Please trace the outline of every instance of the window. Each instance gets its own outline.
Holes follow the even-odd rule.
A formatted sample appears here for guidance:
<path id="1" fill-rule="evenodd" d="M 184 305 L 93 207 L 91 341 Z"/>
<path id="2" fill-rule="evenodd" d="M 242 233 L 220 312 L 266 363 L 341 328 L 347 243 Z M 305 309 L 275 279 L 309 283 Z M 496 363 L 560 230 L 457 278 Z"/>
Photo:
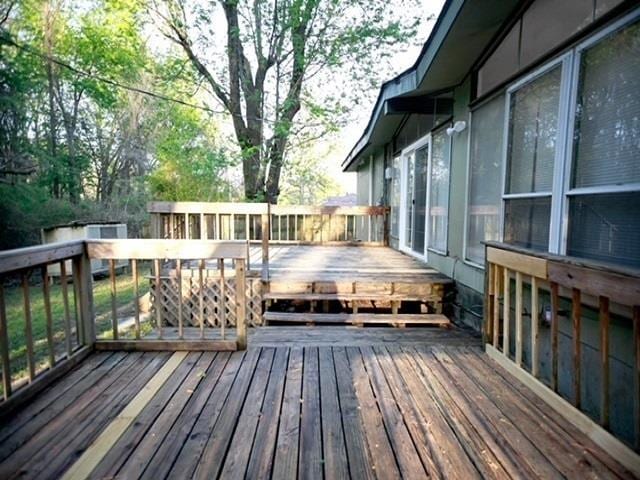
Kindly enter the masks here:
<path id="1" fill-rule="evenodd" d="M 549 232 L 554 168 L 557 142 L 562 68 L 560 64 L 523 85 L 509 91 L 509 106 L 508 141 L 506 155 L 506 168 L 504 194 L 504 241 L 527 248 L 545 251 L 549 250 Z"/>
<path id="2" fill-rule="evenodd" d="M 504 96 L 501 95 L 484 104 L 472 113 L 470 135 L 470 151 L 468 187 L 466 238 L 465 258 L 480 265 L 484 263 L 484 250 L 483 241 L 499 239 L 501 179 L 503 142 L 504 108 Z"/>
<path id="3" fill-rule="evenodd" d="M 491 100 L 473 112 L 470 136 L 466 246 L 465 259 L 479 264 L 484 263 L 482 241 L 500 239 L 500 232 L 505 242 L 532 249 L 562 253 L 640 268 L 640 113 L 640 9 L 626 16 L 508 89 L 505 112 L 501 97 Z M 501 151 L 503 131 L 507 140 L 502 157 L 497 152 Z M 499 187 L 501 177 L 499 165 L 504 165 L 504 183 Z M 502 204 L 498 201 L 501 190 Z"/>
<path id="4" fill-rule="evenodd" d="M 640 267 L 640 157 L 640 21 L 605 36 L 602 40 L 579 51 L 577 55 L 578 75 L 573 133 L 571 174 L 568 195 L 568 215 L 567 254 Z"/>
<path id="5" fill-rule="evenodd" d="M 428 247 L 436 251 L 446 254 L 447 248 L 447 235 L 448 221 L 450 173 L 450 153 L 451 139 L 446 133 L 446 129 L 442 129 L 432 135 L 432 158 L 429 176 L 430 185 L 429 194 L 429 225 L 430 231 L 428 237 Z"/>

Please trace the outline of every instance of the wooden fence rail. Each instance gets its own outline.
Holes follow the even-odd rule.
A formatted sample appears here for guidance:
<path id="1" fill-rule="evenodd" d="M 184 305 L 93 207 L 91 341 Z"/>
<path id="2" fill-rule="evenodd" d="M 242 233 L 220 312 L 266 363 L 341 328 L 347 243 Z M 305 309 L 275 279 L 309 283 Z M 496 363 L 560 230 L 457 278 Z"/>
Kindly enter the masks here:
<path id="1" fill-rule="evenodd" d="M 230 350 L 246 348 L 246 292 L 247 288 L 246 269 L 246 242 L 191 240 L 136 239 L 132 240 L 87 240 L 87 251 L 89 258 L 109 261 L 112 306 L 110 339 L 96 339 L 96 349 L 159 349 L 176 350 L 187 349 Z M 133 338 L 122 338 L 119 316 L 116 307 L 115 260 L 126 260 L 130 262 L 131 277 L 133 288 Z M 139 287 L 143 263 L 149 268 L 148 280 L 151 285 L 149 299 L 154 316 L 152 323 L 155 329 L 156 336 L 142 335 Z M 169 315 L 177 317 L 177 337 L 165 338 L 163 329 Z M 206 290 L 205 285 L 212 282 L 221 285 L 221 293 L 212 302 L 205 298 Z M 227 339 L 225 315 L 234 314 L 235 340 Z M 185 338 L 185 328 L 195 323 L 199 330 L 199 338 Z M 214 340 L 205 337 L 205 326 L 210 334 L 212 325 L 219 327 L 219 336 Z M 206 268 L 212 261 L 216 265 L 217 279 L 212 279 L 209 274 L 214 269 Z M 215 316 L 224 318 L 215 323 L 208 320 Z M 165 288 L 168 283 L 174 295 L 168 295 Z M 225 270 L 225 261 L 231 261 L 230 271 Z M 225 294 L 225 287 L 234 290 Z M 232 273 L 233 283 L 228 281 Z"/>
<path id="2" fill-rule="evenodd" d="M 484 335 L 487 353 L 537 391 L 553 405 L 583 426 L 590 436 L 597 430 L 600 439 L 604 438 L 608 447 L 618 450 L 622 457 L 637 462 L 637 456 L 607 432 L 610 427 L 611 394 L 610 367 L 610 316 L 615 304 L 616 313 L 632 322 L 632 334 L 628 340 L 633 352 L 633 412 L 626 413 L 634 419 L 636 449 L 640 446 L 640 275 L 620 268 L 619 273 L 587 261 L 530 252 L 506 245 L 492 242 L 486 246 L 486 266 Z M 582 340 L 582 321 L 586 308 L 596 311 L 599 328 L 599 363 L 600 375 L 591 375 L 583 369 Z M 585 389 L 583 382 L 599 378 L 599 422 L 601 430 L 585 416 L 575 416 L 583 406 L 582 393 Z M 559 371 L 560 348 L 559 335 L 562 320 L 568 322 L 571 340 L 562 344 L 571 346 L 569 373 Z M 570 380 L 571 402 L 576 411 L 568 410 L 559 396 L 560 376 Z M 545 357 L 541 358 L 541 326 L 548 330 L 548 344 L 544 347 Z M 547 384 L 557 397 L 551 396 L 538 386 Z M 528 342 L 523 333 L 525 322 L 529 323 L 529 337 Z M 561 302 L 571 302 L 570 312 L 562 310 Z M 542 294 L 545 299 L 545 309 L 541 304 Z M 526 363 L 523 353 L 527 349 Z M 543 363 L 546 371 L 542 372 Z"/>
<path id="3" fill-rule="evenodd" d="M 86 256 L 84 241 L 75 241 L 0 252 L 0 359 L 2 378 L 3 411 L 8 411 L 14 403 L 24 401 L 42 389 L 47 384 L 70 370 L 90 352 L 94 334 L 91 313 L 91 270 Z M 60 268 L 59 284 L 60 305 L 52 301 L 52 285 L 49 270 L 53 266 Z M 10 316 L 7 309 L 7 285 L 12 289 L 11 297 L 22 296 L 22 310 L 20 314 L 14 310 Z M 62 308 L 61 318 L 54 318 L 53 306 Z M 72 281 L 72 288 L 67 284 Z"/>
<path id="4" fill-rule="evenodd" d="M 61 375 L 67 372 L 94 349 L 155 350 L 231 350 L 247 348 L 247 313 L 246 242 L 233 242 L 155 239 L 151 240 L 91 240 L 60 243 L 0 252 L 0 370 L 2 374 L 1 413 L 6 414 L 14 404 L 22 403 Z M 178 310 L 178 335 L 163 337 L 163 317 L 168 308 L 159 304 L 161 296 L 156 293 L 163 281 L 174 282 L 178 289 L 185 285 L 200 285 L 185 292 L 180 291 L 172 306 Z M 186 338 L 184 334 L 186 314 L 183 310 L 187 297 L 190 303 L 191 326 L 195 320 L 201 335 Z M 91 270 L 91 259 L 107 262 L 109 278 L 95 282 Z M 203 283 L 219 281 L 222 285 L 222 295 L 205 303 Z M 152 319 L 141 311 L 143 289 L 155 290 Z M 225 314 L 233 317 L 233 332 L 225 332 L 226 322 L 208 323 L 206 337 L 204 327 L 208 316 Z M 132 310 L 130 325 L 122 325 L 122 305 L 118 306 L 120 294 L 128 297 Z M 107 294 L 106 311 L 95 314 L 94 297 L 104 300 L 105 285 Z M 119 291 L 127 274 L 131 280 L 125 293 Z M 127 260 L 131 270 L 122 274 L 120 260 Z M 49 270 L 52 265 L 59 269 L 55 284 Z M 213 262 L 218 276 L 211 279 L 211 269 L 206 266 Z M 190 278 L 185 282 L 180 281 L 184 271 Z M 218 333 L 212 331 L 213 325 L 218 327 Z M 194 283 L 192 271 L 197 272 Z M 159 334 L 152 336 L 150 329 Z"/>
<path id="5" fill-rule="evenodd" d="M 371 246 L 388 245 L 388 207 L 354 206 L 350 207 L 306 206 L 295 206 L 272 205 L 265 203 L 213 203 L 191 202 L 149 202 L 148 211 L 152 215 L 151 228 L 153 238 L 182 239 L 244 240 L 250 242 L 262 242 L 262 280 L 268 280 L 269 243 L 340 245 L 367 245 Z"/>

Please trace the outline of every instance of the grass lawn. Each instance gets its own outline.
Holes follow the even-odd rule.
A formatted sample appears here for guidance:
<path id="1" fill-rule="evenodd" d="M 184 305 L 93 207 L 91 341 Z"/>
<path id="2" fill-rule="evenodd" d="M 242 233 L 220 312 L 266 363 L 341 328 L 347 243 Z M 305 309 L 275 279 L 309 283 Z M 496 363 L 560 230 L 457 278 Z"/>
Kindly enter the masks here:
<path id="1" fill-rule="evenodd" d="M 12 378 L 13 381 L 18 381 L 27 376 L 25 326 L 22 288 L 18 285 L 4 288 L 7 318 Z M 29 290 L 36 371 L 48 367 L 48 349 L 46 331 L 46 322 L 42 284 L 30 286 Z M 94 279 L 93 287 L 94 310 L 96 321 L 96 337 L 101 338 L 110 338 L 112 334 L 111 311 L 111 294 L 109 278 Z M 50 292 L 55 352 L 58 357 L 66 354 L 64 322 L 64 308 L 61 285 L 56 282 L 50 286 Z M 116 276 L 116 295 L 119 318 L 128 317 L 134 314 L 134 284 L 132 276 L 128 273 L 122 273 Z M 73 284 L 69 282 L 68 289 L 72 336 L 72 344 L 75 348 L 78 344 L 76 334 L 76 319 L 74 303 Z M 138 281 L 140 297 L 149 291 L 148 268 L 140 264 Z M 134 335 L 130 332 L 120 330 L 120 335 L 124 337 Z M 151 328 L 147 323 L 142 333 Z"/>

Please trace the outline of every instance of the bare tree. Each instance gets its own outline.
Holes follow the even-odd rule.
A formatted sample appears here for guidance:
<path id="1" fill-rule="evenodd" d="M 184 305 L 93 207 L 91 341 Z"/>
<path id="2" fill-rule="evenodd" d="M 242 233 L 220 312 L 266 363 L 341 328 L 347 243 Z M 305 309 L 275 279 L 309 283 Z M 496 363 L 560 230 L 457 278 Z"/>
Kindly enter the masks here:
<path id="1" fill-rule="evenodd" d="M 248 200 L 264 199 L 276 203 L 279 193 L 280 177 L 288 144 L 295 132 L 294 124 L 305 100 L 305 84 L 323 74 L 344 70 L 346 65 L 353 65 L 352 74 L 373 82 L 382 71 L 380 59 L 392 44 L 397 48 L 411 38 L 415 28 L 415 19 L 404 23 L 397 18 L 393 3 L 382 0 L 326 1 L 318 0 L 221 0 L 201 6 L 188 4 L 185 0 L 153 0 L 152 12 L 161 18 L 161 32 L 181 48 L 195 69 L 205 80 L 212 93 L 231 116 L 237 142 L 242 154 L 245 195 Z M 223 15 L 226 22 L 226 49 L 216 50 L 216 15 Z M 217 51 L 217 55 L 208 56 L 210 50 Z"/>

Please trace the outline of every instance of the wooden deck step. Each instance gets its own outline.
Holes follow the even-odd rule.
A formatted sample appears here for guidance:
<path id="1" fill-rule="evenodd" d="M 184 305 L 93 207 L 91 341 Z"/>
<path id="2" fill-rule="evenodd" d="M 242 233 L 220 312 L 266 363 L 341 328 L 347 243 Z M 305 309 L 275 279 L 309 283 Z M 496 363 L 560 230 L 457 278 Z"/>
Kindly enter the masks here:
<path id="1" fill-rule="evenodd" d="M 277 292 L 269 292 L 263 294 L 263 300 L 287 300 L 310 301 L 332 300 L 339 301 L 354 301 L 358 300 L 369 301 L 440 301 L 442 296 L 435 294 L 418 296 L 407 294 L 392 294 L 375 292 L 369 293 L 301 293 Z"/>
<path id="2" fill-rule="evenodd" d="M 302 313 L 280 312 L 265 312 L 263 317 L 266 322 L 270 322 L 275 321 L 279 322 L 302 323 L 333 323 L 356 324 L 397 324 L 402 325 L 406 324 L 419 325 L 450 325 L 450 320 L 445 316 L 441 314 L 380 314 L 370 313 L 366 314 L 362 313 L 355 314 L 341 313 Z"/>

